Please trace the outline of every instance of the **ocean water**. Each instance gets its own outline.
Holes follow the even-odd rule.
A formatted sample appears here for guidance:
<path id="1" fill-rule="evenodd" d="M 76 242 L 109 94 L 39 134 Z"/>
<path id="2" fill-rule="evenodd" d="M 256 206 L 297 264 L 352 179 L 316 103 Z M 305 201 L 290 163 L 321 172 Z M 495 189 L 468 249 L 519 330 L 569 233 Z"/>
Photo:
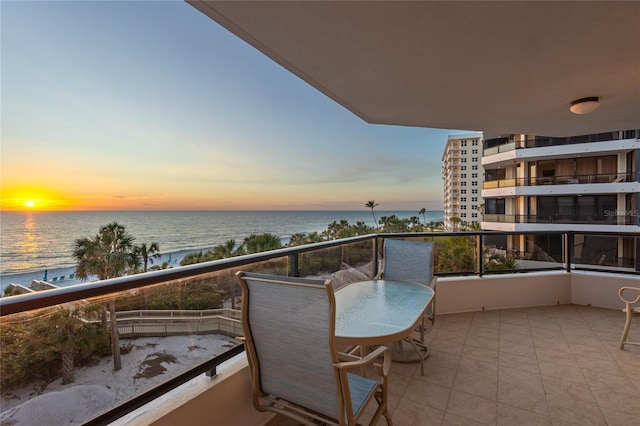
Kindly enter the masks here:
<path id="1" fill-rule="evenodd" d="M 270 232 L 286 241 L 290 235 L 300 232 L 324 231 L 330 223 L 344 219 L 354 225 L 358 220 L 373 226 L 373 217 L 369 208 L 361 211 L 109 211 L 75 212 L 0 212 L 0 283 L 3 289 L 9 281 L 29 284 L 31 278 L 42 279 L 44 269 L 48 270 L 49 277 L 73 273 L 74 263 L 72 256 L 74 241 L 79 238 L 96 236 L 100 227 L 115 220 L 136 238 L 135 243 L 158 243 L 164 260 L 171 253 L 182 253 L 211 248 L 233 238 L 239 243 L 250 234 Z M 414 211 L 375 211 L 376 219 L 394 214 L 400 218 L 423 217 Z M 429 211 L 425 216 L 426 222 L 443 220 L 443 211 Z"/>

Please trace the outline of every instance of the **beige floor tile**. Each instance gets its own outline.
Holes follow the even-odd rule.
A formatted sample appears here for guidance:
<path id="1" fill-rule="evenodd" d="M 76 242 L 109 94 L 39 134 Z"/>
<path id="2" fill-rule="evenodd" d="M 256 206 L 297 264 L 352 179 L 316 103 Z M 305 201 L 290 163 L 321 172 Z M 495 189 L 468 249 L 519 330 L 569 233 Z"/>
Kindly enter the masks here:
<path id="1" fill-rule="evenodd" d="M 585 377 L 581 369 L 574 365 L 559 364 L 553 361 L 548 361 L 544 360 L 538 362 L 540 373 L 542 376 L 562 378 L 564 380 L 580 384 L 587 384 Z"/>
<path id="2" fill-rule="evenodd" d="M 543 389 L 542 383 L 540 375 L 531 373 L 521 370 L 505 367 L 500 367 L 498 374 L 498 381 L 499 385 L 503 383 L 509 383 L 530 388 L 536 391 L 542 391 Z"/>
<path id="3" fill-rule="evenodd" d="M 640 410 L 634 414 L 621 413 L 620 411 L 614 410 L 603 409 L 601 410 L 607 422 L 608 426 L 625 426 L 640 425 Z"/>
<path id="4" fill-rule="evenodd" d="M 501 352 L 499 358 L 499 367 L 501 368 L 506 367 L 526 371 L 530 373 L 536 374 L 540 373 L 537 360 L 534 358 L 524 356 L 516 355 L 504 352 Z"/>
<path id="5" fill-rule="evenodd" d="M 499 339 L 499 323 L 495 323 L 498 325 L 493 328 L 480 325 L 476 325 L 475 323 L 472 323 L 470 329 L 469 327 L 468 335 L 492 339 Z"/>
<path id="6" fill-rule="evenodd" d="M 498 339 L 476 336 L 472 335 L 468 335 L 465 344 L 479 348 L 488 349 L 497 351 L 499 348 L 499 341 Z"/>
<path id="7" fill-rule="evenodd" d="M 605 390 L 622 392 L 627 393 L 636 393 L 637 390 L 632 382 L 625 376 L 616 376 L 593 370 L 582 370 L 588 385 L 593 389 L 597 388 Z"/>
<path id="8" fill-rule="evenodd" d="M 458 416 L 447 412 L 444 416 L 442 423 L 442 426 L 478 426 L 483 424 L 473 420 Z"/>
<path id="9" fill-rule="evenodd" d="M 565 338 L 564 334 L 559 326 L 554 329 L 547 329 L 539 327 L 533 327 L 532 325 L 531 335 L 535 337 L 551 339 L 563 339 Z"/>
<path id="10" fill-rule="evenodd" d="M 463 347 L 462 357 L 475 359 L 480 361 L 484 361 L 492 363 L 497 363 L 499 356 L 499 352 L 496 350 L 484 349 L 469 345 L 465 345 L 464 349 Z"/>
<path id="11" fill-rule="evenodd" d="M 456 329 L 445 329 L 441 328 L 436 332 L 434 334 L 434 339 L 457 343 L 464 344 L 467 338 L 467 333 Z"/>
<path id="12" fill-rule="evenodd" d="M 528 322 L 525 324 L 520 324 L 506 323 L 502 320 L 501 322 L 500 330 L 506 332 L 514 333 L 518 334 L 529 335 L 531 334 L 531 329 L 528 324 Z"/>
<path id="13" fill-rule="evenodd" d="M 606 425 L 606 421 L 601 412 L 599 407 L 582 402 L 574 399 L 559 395 L 547 395 L 547 402 L 551 417 L 553 418 L 580 425 Z"/>
<path id="14" fill-rule="evenodd" d="M 536 358 L 536 351 L 535 347 L 532 342 L 530 343 L 517 343 L 504 340 L 501 340 L 499 346 L 499 351 L 511 354 Z"/>
<path id="15" fill-rule="evenodd" d="M 569 346 L 575 355 L 579 355 L 583 357 L 587 357 L 604 360 L 613 360 L 608 351 L 603 345 L 596 346 L 592 346 L 580 343 L 569 343 Z"/>
<path id="16" fill-rule="evenodd" d="M 561 351 L 571 353 L 573 353 L 568 343 L 563 339 L 552 339 L 541 337 L 537 337 L 533 336 L 533 342 L 537 350 L 538 349 L 552 349 L 557 351 Z"/>
<path id="17" fill-rule="evenodd" d="M 563 351 L 559 351 L 551 348 L 541 347 L 543 348 L 536 347 L 536 354 L 539 361 L 548 361 L 553 362 L 559 364 L 566 365 L 575 366 L 577 362 L 574 354 L 570 352 Z"/>
<path id="18" fill-rule="evenodd" d="M 593 388 L 592 391 L 600 407 L 612 411 L 617 411 L 617 412 L 640 416 L 640 395 L 613 391 L 595 388 Z"/>
<path id="19" fill-rule="evenodd" d="M 498 409 L 497 426 L 551 426 L 552 424 L 550 417 L 536 414 L 514 407 L 502 404 L 498 404 Z"/>
<path id="20" fill-rule="evenodd" d="M 498 361 L 482 361 L 471 358 L 462 357 L 459 364 L 458 369 L 458 373 L 464 373 L 478 375 L 492 379 L 496 379 L 498 372 Z"/>
<path id="21" fill-rule="evenodd" d="M 496 401 L 492 401 L 457 391 L 452 391 L 447 410 L 447 412 L 488 425 L 495 425 L 497 417 L 497 405 Z"/>
<path id="22" fill-rule="evenodd" d="M 612 375 L 624 375 L 624 372 L 612 358 L 607 359 L 595 358 L 585 356 L 581 355 L 576 355 L 576 362 L 579 367 L 584 370 L 593 370 L 601 372 Z"/>
<path id="23" fill-rule="evenodd" d="M 517 343 L 530 344 L 534 343 L 532 336 L 529 334 L 522 334 L 511 332 L 512 331 L 500 330 L 500 340 L 501 340 Z"/>
<path id="24" fill-rule="evenodd" d="M 441 386 L 421 380 L 413 379 L 408 385 L 404 395 L 404 399 L 415 402 L 444 411 L 446 408 L 451 389 L 447 387 Z"/>
<path id="25" fill-rule="evenodd" d="M 587 384 L 577 383 L 565 380 L 563 376 L 553 377 L 547 377 L 543 376 L 542 379 L 545 392 L 548 395 L 558 395 L 574 399 L 593 405 L 597 405 L 597 403 L 590 388 Z"/>
<path id="26" fill-rule="evenodd" d="M 392 420 L 394 425 L 401 426 L 430 426 L 440 424 L 444 415 L 443 411 L 409 400 L 403 400 L 394 411 L 392 414 Z"/>
<path id="27" fill-rule="evenodd" d="M 439 337 L 433 339 L 430 347 L 431 349 L 455 355 L 461 355 L 464 345 L 465 344 L 446 340 Z"/>
<path id="28" fill-rule="evenodd" d="M 544 391 L 537 391 L 530 388 L 516 385 L 509 383 L 503 382 L 499 384 L 498 393 L 498 402 L 509 406 L 516 407 L 523 410 L 545 416 L 549 417 L 549 413 Z"/>
<path id="29" fill-rule="evenodd" d="M 497 400 L 497 378 L 493 378 L 462 372 L 458 372 L 453 385 L 453 390 L 466 393 L 495 401 Z"/>

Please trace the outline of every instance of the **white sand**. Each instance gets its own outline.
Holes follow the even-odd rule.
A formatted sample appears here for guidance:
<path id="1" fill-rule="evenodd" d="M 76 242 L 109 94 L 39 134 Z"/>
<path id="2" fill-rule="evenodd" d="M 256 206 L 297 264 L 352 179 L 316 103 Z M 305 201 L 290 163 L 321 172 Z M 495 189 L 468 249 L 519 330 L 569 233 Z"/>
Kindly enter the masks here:
<path id="1" fill-rule="evenodd" d="M 153 338 L 121 339 L 121 347 L 131 345 L 131 352 L 122 355 L 122 369 L 114 373 L 112 357 L 105 357 L 93 366 L 76 369 L 74 383 L 62 386 L 60 378 L 49 384 L 43 391 L 39 392 L 31 386 L 2 393 L 0 423 L 4 425 L 44 425 L 79 424 L 144 391 L 225 351 L 237 343 L 234 339 L 219 335 L 200 335 L 198 336 L 177 336 Z M 160 355 L 166 361 L 155 363 L 167 370 L 149 378 L 137 376 L 144 373 L 149 361 L 157 360 Z M 147 376 L 154 374 L 146 370 Z M 175 357 L 175 362 L 171 362 L 171 357 Z"/>

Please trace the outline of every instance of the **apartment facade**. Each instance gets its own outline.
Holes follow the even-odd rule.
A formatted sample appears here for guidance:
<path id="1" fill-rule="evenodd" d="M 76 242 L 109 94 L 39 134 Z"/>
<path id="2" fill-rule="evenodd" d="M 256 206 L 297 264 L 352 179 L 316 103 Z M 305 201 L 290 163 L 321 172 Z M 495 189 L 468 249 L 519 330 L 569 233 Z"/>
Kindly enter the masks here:
<path id="1" fill-rule="evenodd" d="M 482 191 L 485 207 L 481 226 L 483 230 L 516 231 L 569 231 L 640 232 L 640 130 L 625 130 L 561 138 L 542 137 L 520 134 L 484 140 L 482 158 L 485 175 Z M 631 238 L 604 237 L 592 238 L 583 233 L 578 238 L 575 258 L 603 265 L 631 258 L 639 249 Z M 525 259 L 538 259 L 559 258 L 562 242 L 552 235 L 544 238 L 523 235 L 504 242 L 504 248 Z"/>
<path id="2" fill-rule="evenodd" d="M 482 196 L 483 167 L 481 162 L 483 141 L 482 132 L 459 135 L 449 135 L 442 157 L 444 189 L 444 222 L 446 230 L 458 230 L 463 227 L 470 226 L 474 223 L 480 225 L 481 220 Z"/>

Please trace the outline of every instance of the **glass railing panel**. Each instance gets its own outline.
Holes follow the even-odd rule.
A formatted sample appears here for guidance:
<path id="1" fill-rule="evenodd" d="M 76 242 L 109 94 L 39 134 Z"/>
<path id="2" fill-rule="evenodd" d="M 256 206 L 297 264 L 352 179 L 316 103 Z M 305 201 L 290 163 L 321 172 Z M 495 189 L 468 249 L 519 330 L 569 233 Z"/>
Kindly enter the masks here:
<path id="1" fill-rule="evenodd" d="M 497 271 L 506 269 L 513 264 L 513 270 L 534 270 L 559 269 L 563 267 L 564 261 L 563 241 L 560 234 L 510 234 L 487 234 L 483 236 L 484 273 L 491 273 L 492 270 Z M 492 263 L 496 264 L 492 268 Z"/>
<path id="2" fill-rule="evenodd" d="M 298 274 L 302 277 L 328 279 L 332 280 L 335 289 L 347 284 L 372 278 L 375 274 L 374 261 L 374 239 L 302 253 L 298 254 Z"/>
<path id="3" fill-rule="evenodd" d="M 615 272 L 630 272 L 640 270 L 640 262 L 636 254 L 640 246 L 640 237 L 628 235 L 624 236 L 581 233 L 573 235 L 573 258 L 572 262 L 576 269 L 592 269 L 605 270 Z"/>

